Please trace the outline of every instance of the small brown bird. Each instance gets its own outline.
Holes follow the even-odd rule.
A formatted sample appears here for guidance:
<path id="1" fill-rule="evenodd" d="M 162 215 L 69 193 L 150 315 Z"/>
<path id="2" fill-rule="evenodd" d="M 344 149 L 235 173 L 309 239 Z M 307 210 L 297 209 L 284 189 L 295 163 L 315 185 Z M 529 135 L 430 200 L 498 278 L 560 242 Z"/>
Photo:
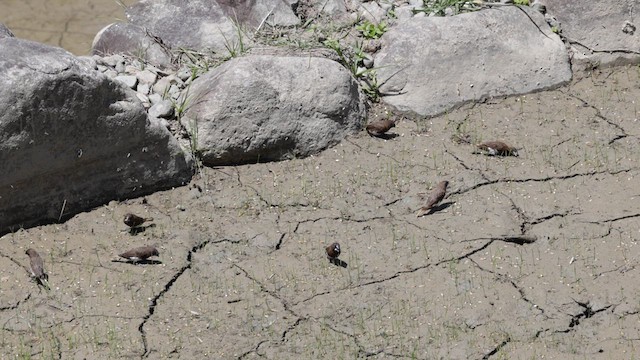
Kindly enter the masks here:
<path id="1" fill-rule="evenodd" d="M 340 244 L 336 242 L 335 242 L 330 245 L 326 247 L 326 250 L 327 256 L 330 260 L 334 260 L 338 258 L 341 252 Z"/>
<path id="2" fill-rule="evenodd" d="M 449 182 L 447 180 L 439 182 L 430 194 L 427 200 L 427 204 L 419 209 L 417 215 L 419 217 L 428 214 L 434 206 L 435 206 L 443 200 L 446 194 L 446 190 Z"/>
<path id="3" fill-rule="evenodd" d="M 29 256 L 32 275 L 39 283 L 48 288 L 48 275 L 45 273 L 44 268 L 43 261 L 39 254 L 38 254 L 36 250 L 30 248 L 30 249 L 26 250 L 26 254 Z"/>
<path id="4" fill-rule="evenodd" d="M 501 141 L 489 141 L 476 145 L 479 149 L 487 151 L 489 155 L 496 156 L 494 155 L 503 156 L 518 156 L 518 152 L 516 148 L 509 145 Z"/>
<path id="5" fill-rule="evenodd" d="M 159 256 L 159 252 L 155 247 L 151 246 L 144 246 L 135 248 L 128 251 L 119 255 L 121 257 L 131 261 L 135 263 L 136 262 L 147 260 L 150 256 Z"/>
<path id="6" fill-rule="evenodd" d="M 383 119 L 371 123 L 366 126 L 366 130 L 369 135 L 378 137 L 383 135 L 392 128 L 395 127 L 395 121 L 388 119 Z"/>
<path id="7" fill-rule="evenodd" d="M 135 215 L 131 213 L 127 213 L 124 217 L 124 222 L 127 226 L 132 227 L 137 227 L 143 224 L 144 222 L 153 220 L 153 218 L 145 218 Z"/>

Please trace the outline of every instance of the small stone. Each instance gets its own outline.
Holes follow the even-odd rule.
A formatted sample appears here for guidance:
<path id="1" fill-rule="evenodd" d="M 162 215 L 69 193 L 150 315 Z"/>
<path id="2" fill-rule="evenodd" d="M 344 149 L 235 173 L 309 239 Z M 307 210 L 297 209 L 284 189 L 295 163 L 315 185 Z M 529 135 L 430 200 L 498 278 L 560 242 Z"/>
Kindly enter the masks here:
<path id="1" fill-rule="evenodd" d="M 181 89 L 176 85 L 174 84 L 173 86 L 172 84 L 168 92 L 172 99 L 176 100 L 180 97 L 181 93 Z"/>
<path id="2" fill-rule="evenodd" d="M 373 67 L 374 61 L 373 57 L 371 55 L 367 54 L 365 54 L 362 60 L 363 64 L 366 68 L 370 69 Z"/>
<path id="3" fill-rule="evenodd" d="M 131 75 L 136 75 L 140 70 L 140 69 L 134 66 L 130 65 L 126 65 L 125 67 L 125 71 L 124 72 Z"/>
<path id="4" fill-rule="evenodd" d="M 149 103 L 149 100 L 147 96 L 146 95 L 139 92 L 136 92 L 136 96 L 141 102 L 145 103 Z"/>
<path id="5" fill-rule="evenodd" d="M 141 83 L 148 84 L 152 84 L 156 82 L 157 78 L 157 74 L 153 73 L 153 72 L 147 69 L 144 69 L 146 70 L 141 71 L 136 74 L 136 76 Z"/>
<path id="6" fill-rule="evenodd" d="M 125 66 L 125 61 L 123 58 L 122 60 L 118 62 L 115 66 L 115 71 L 119 73 L 120 74 L 125 73 L 126 65 Z"/>
<path id="7" fill-rule="evenodd" d="M 134 59 L 131 63 L 132 66 L 135 67 L 136 71 L 139 71 L 143 69 L 144 68 L 144 64 L 138 59 Z"/>
<path id="8" fill-rule="evenodd" d="M 124 62 L 124 57 L 121 55 L 119 55 L 115 54 L 117 55 L 113 55 L 102 58 L 102 62 L 107 65 L 113 68 L 115 68 L 118 63 Z"/>
<path id="9" fill-rule="evenodd" d="M 173 116 L 174 110 L 173 103 L 169 100 L 164 100 L 155 104 L 150 108 L 148 112 L 150 117 L 163 118 L 167 118 Z"/>
<path id="10" fill-rule="evenodd" d="M 170 124 L 169 123 L 166 119 L 162 118 L 158 118 L 154 120 L 156 120 L 164 127 L 168 129 L 170 128 Z"/>
<path id="11" fill-rule="evenodd" d="M 156 93 L 153 93 L 148 96 L 149 99 L 152 104 L 155 104 L 160 102 L 164 100 L 163 99 L 161 95 Z"/>
<path id="12" fill-rule="evenodd" d="M 544 15 L 545 13 L 546 15 L 546 7 L 544 4 L 537 2 L 531 6 L 532 8 L 533 9 Z"/>
<path id="13" fill-rule="evenodd" d="M 381 41 L 379 40 L 369 40 L 363 45 L 362 50 L 367 53 L 374 53 L 381 49 L 382 45 Z"/>
<path id="14" fill-rule="evenodd" d="M 183 81 L 186 81 L 192 77 L 192 72 L 189 68 L 185 67 L 183 67 L 178 71 L 179 72 L 175 75 Z"/>
<path id="15" fill-rule="evenodd" d="M 634 34 L 636 30 L 636 26 L 632 23 L 626 20 L 622 28 L 622 32 L 629 35 L 633 35 Z"/>
<path id="16" fill-rule="evenodd" d="M 153 90 L 154 92 L 159 94 L 163 94 L 167 93 L 172 85 L 179 84 L 183 84 L 183 81 L 178 78 L 177 76 L 173 75 L 169 75 L 158 80 L 153 86 Z"/>
<path id="17" fill-rule="evenodd" d="M 136 90 L 137 92 L 146 95 L 148 95 L 150 91 L 150 87 L 149 84 L 143 83 L 139 83 Z"/>
<path id="18" fill-rule="evenodd" d="M 394 4 L 389 3 L 385 3 L 383 2 L 379 4 L 382 9 L 386 12 L 387 12 L 392 9 L 393 5 Z"/>
<path id="19" fill-rule="evenodd" d="M 108 70 L 108 67 L 104 65 L 97 65 L 97 70 L 101 72 L 104 72 Z"/>
<path id="20" fill-rule="evenodd" d="M 120 75 L 115 77 L 115 80 L 119 81 L 123 83 L 128 87 L 132 89 L 135 89 L 137 83 L 137 79 L 135 76 L 129 75 Z"/>
<path id="21" fill-rule="evenodd" d="M 111 78 L 114 78 L 119 75 L 118 74 L 115 70 L 109 68 L 109 69 L 104 72 L 105 75 Z"/>
<path id="22" fill-rule="evenodd" d="M 85 56 L 78 56 L 78 59 L 82 61 L 90 68 L 96 70 L 98 65 L 94 58 L 93 57 Z"/>
<path id="23" fill-rule="evenodd" d="M 178 205 L 177 204 L 176 209 L 181 211 L 185 211 L 186 209 L 185 207 L 181 205 Z"/>
<path id="24" fill-rule="evenodd" d="M 405 20 L 411 18 L 413 15 L 413 10 L 412 12 L 413 7 L 409 6 L 401 6 L 395 10 L 395 15 L 398 20 Z"/>

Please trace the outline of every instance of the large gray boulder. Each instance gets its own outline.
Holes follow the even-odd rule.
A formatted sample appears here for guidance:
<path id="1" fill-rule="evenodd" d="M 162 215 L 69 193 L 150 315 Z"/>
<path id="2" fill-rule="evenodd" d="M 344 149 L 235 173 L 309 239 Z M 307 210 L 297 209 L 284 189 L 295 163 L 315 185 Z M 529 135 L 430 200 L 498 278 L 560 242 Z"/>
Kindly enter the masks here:
<path id="1" fill-rule="evenodd" d="M 186 98 L 187 111 L 181 121 L 197 144 L 197 150 L 206 165 L 227 165 L 261 161 L 270 161 L 314 154 L 338 142 L 347 135 L 360 130 L 366 114 L 364 103 L 356 82 L 345 68 L 332 60 L 313 57 L 286 57 L 260 55 L 233 59 L 194 81 Z"/>
<path id="2" fill-rule="evenodd" d="M 548 12 L 559 21 L 562 31 L 572 48 L 573 59 L 578 69 L 593 66 L 614 66 L 640 62 L 640 3 L 636 0 L 603 0 L 593 1 L 571 0 L 545 0 Z"/>
<path id="3" fill-rule="evenodd" d="M 148 29 L 150 33 L 161 38 L 164 43 L 172 48 L 184 48 L 202 51 L 211 50 L 223 53 L 234 47 L 239 48 L 241 43 L 248 44 L 252 33 L 264 22 L 273 26 L 290 26 L 299 24 L 300 20 L 296 17 L 290 5 L 285 0 L 243 0 L 239 1 L 217 0 L 142 0 L 127 8 L 126 12 L 127 18 L 131 23 Z"/>
<path id="4" fill-rule="evenodd" d="M 92 53 L 100 55 L 122 53 L 140 56 L 154 65 L 167 68 L 170 64 L 171 58 L 168 50 L 182 48 L 204 52 L 212 51 L 219 54 L 235 56 L 248 48 L 255 30 L 266 24 L 273 26 L 292 26 L 301 23 L 292 8 L 292 4 L 284 0 L 244 0 L 240 1 L 218 0 L 142 0 L 127 8 L 126 13 L 129 23 L 114 23 L 101 30 L 94 39 Z"/>
<path id="5" fill-rule="evenodd" d="M 143 59 L 147 62 L 163 68 L 170 68 L 172 65 L 172 55 L 170 49 L 157 38 L 153 37 L 142 27 L 127 23 L 112 23 L 101 30 L 96 36 L 92 45 L 92 54 L 103 56 L 115 54 L 124 54 Z"/>
<path id="6" fill-rule="evenodd" d="M 0 233 L 16 227 L 54 221 L 112 200 L 146 194 L 162 189 L 180 185 L 189 180 L 192 174 L 190 162 L 169 132 L 157 122 L 150 122 L 134 92 L 94 70 L 94 63 L 80 59 L 61 49 L 14 38 L 0 38 L 0 166 L 3 170 L 0 174 Z"/>
<path id="7" fill-rule="evenodd" d="M 571 71 L 567 53 L 561 39 L 550 30 L 542 15 L 526 7 L 503 6 L 498 9 L 490 9 L 448 17 L 415 17 L 399 23 L 382 36 L 382 49 L 376 56 L 377 79 L 384 97 L 384 101 L 400 110 L 429 116 L 436 115 L 464 103 L 497 96 L 520 94 L 557 87 L 571 80 Z"/>

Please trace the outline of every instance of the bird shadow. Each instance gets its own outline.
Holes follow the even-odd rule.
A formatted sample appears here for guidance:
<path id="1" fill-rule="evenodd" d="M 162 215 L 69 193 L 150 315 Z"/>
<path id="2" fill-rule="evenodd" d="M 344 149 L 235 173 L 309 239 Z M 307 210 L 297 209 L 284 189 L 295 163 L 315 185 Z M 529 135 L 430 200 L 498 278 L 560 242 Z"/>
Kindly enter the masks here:
<path id="1" fill-rule="evenodd" d="M 334 265 L 339 266 L 345 268 L 347 268 L 348 264 L 345 262 L 337 258 L 329 258 L 329 262 L 333 264 Z"/>
<path id="2" fill-rule="evenodd" d="M 162 264 L 162 261 L 158 260 L 150 259 L 134 261 L 132 260 L 126 260 L 114 259 L 110 262 L 123 263 L 133 265 L 157 265 Z"/>
<path id="3" fill-rule="evenodd" d="M 390 140 L 395 138 L 399 136 L 399 134 L 393 133 L 383 133 L 385 134 L 375 135 L 370 134 L 371 137 L 374 137 L 386 140 Z"/>
<path id="4" fill-rule="evenodd" d="M 519 155 L 517 151 L 513 152 L 500 152 L 492 153 L 485 151 L 473 151 L 472 154 L 478 155 L 482 155 L 490 157 L 519 157 Z"/>
<path id="5" fill-rule="evenodd" d="M 146 231 L 147 228 L 151 228 L 156 226 L 157 225 L 153 223 L 145 226 L 142 226 L 132 227 L 128 229 L 129 234 L 133 236 L 135 236 Z"/>
<path id="6" fill-rule="evenodd" d="M 420 216 L 420 217 L 430 215 L 430 214 L 444 210 L 452 206 L 456 202 L 450 201 L 448 202 L 444 202 L 437 205 L 433 207 L 426 213 Z"/>

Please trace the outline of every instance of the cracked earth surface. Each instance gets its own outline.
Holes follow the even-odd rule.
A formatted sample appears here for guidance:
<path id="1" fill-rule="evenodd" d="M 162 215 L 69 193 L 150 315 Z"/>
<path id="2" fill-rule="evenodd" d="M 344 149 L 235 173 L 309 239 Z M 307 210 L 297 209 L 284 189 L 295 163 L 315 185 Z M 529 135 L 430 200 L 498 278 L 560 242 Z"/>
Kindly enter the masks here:
<path id="1" fill-rule="evenodd" d="M 1 358 L 214 358 L 218 359 L 405 358 L 432 359 L 633 358 L 640 343 L 639 262 L 640 172 L 639 68 L 630 66 L 593 74 L 561 89 L 469 105 L 433 119 L 403 119 L 393 131 L 400 136 L 389 140 L 374 139 L 363 132 L 314 157 L 274 163 L 203 169 L 188 186 L 122 202 L 115 201 L 62 223 L 23 230 L 0 237 Z M 520 147 L 520 157 L 489 157 L 474 153 L 474 146 L 453 142 L 452 135 L 468 134 L 474 142 L 501 139 Z M 33 246 L 43 256 L 53 290 L 46 292 L 29 281 L 25 249 Z M 161 264 L 135 265 L 110 261 L 123 251 L 147 243 L 159 247 Z M 449 195 L 435 213 L 417 219 L 415 212 L 425 201 L 420 196 L 443 179 L 450 180 Z M 134 236 L 126 232 L 122 219 L 127 211 L 154 218 L 155 225 Z M 335 240 L 341 243 L 344 268 L 330 264 L 323 248 Z"/>

